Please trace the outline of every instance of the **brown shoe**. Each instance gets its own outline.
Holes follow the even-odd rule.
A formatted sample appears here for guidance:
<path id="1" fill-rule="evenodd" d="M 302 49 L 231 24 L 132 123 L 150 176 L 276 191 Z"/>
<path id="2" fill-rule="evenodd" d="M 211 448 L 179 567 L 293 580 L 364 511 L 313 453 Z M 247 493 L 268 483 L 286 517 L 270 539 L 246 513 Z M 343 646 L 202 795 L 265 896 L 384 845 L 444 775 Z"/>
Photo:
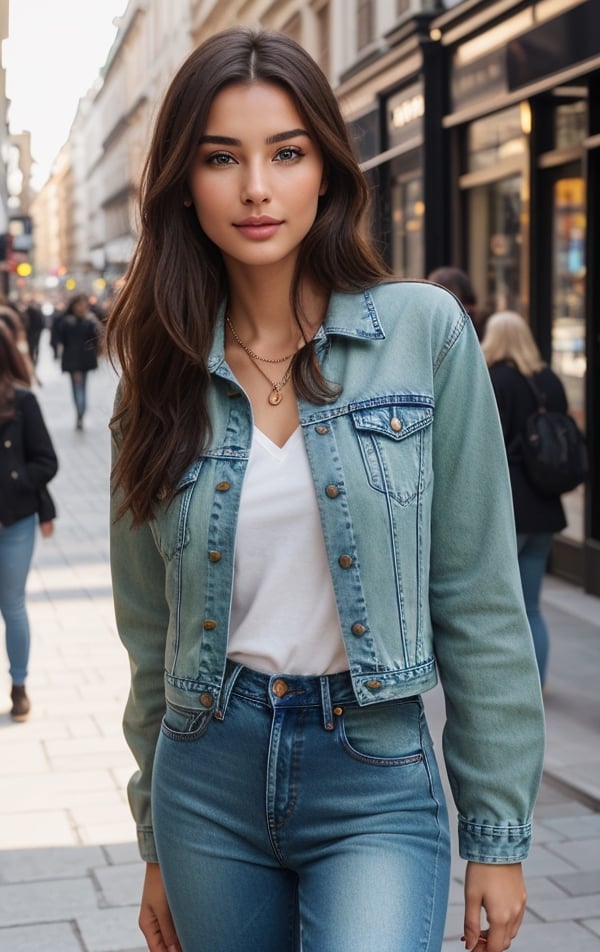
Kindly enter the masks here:
<path id="1" fill-rule="evenodd" d="M 30 711 L 31 705 L 24 685 L 13 685 L 11 692 L 12 708 L 10 714 L 13 719 L 18 722 L 22 722 L 26 720 Z"/>

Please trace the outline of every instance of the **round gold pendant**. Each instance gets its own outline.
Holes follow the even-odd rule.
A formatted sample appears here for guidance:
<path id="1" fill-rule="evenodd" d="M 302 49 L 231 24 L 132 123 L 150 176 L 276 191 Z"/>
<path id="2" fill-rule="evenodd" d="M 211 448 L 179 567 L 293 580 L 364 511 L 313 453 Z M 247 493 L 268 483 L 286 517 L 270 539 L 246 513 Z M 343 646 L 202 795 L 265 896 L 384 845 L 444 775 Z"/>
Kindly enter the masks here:
<path id="1" fill-rule="evenodd" d="M 274 388 L 269 395 L 268 399 L 269 405 L 275 406 L 281 403 L 282 399 L 282 395 L 280 391 Z"/>

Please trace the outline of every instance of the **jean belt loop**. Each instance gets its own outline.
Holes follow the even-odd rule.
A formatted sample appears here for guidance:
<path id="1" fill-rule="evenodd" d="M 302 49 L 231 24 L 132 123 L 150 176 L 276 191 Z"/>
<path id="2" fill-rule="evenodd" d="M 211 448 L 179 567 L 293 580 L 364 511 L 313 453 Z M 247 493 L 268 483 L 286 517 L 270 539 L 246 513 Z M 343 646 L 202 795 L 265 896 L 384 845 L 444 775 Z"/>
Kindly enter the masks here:
<path id="1" fill-rule="evenodd" d="M 232 666 L 228 663 L 220 695 L 218 710 L 216 711 L 214 716 L 218 720 L 224 720 L 225 715 L 231 694 L 238 677 L 243 669 L 243 665 L 237 664 Z"/>
<path id="2" fill-rule="evenodd" d="M 323 725 L 326 730 L 333 730 L 334 726 L 333 719 L 332 704 L 330 690 L 329 678 L 326 676 L 320 676 L 320 682 L 323 720 Z"/>

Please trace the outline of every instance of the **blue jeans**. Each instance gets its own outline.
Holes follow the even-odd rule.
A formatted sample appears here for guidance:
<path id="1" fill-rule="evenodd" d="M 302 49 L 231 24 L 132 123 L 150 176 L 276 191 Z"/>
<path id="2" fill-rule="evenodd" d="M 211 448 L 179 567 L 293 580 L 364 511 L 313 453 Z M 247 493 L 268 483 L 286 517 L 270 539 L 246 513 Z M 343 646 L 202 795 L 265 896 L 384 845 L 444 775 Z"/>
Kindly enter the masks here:
<path id="1" fill-rule="evenodd" d="M 74 371 L 70 373 L 71 379 L 73 398 L 75 405 L 78 419 L 81 420 L 86 412 L 86 395 L 87 371 Z"/>
<path id="2" fill-rule="evenodd" d="M 549 637 L 547 627 L 540 608 L 540 600 L 541 588 L 552 544 L 553 534 L 539 533 L 517 534 L 518 559 L 526 611 L 532 635 L 541 684 L 545 684 L 549 651 Z"/>
<path id="3" fill-rule="evenodd" d="M 0 528 L 0 611 L 4 619 L 6 631 L 6 644 L 12 682 L 17 685 L 23 685 L 26 681 L 30 646 L 30 632 L 25 601 L 25 588 L 34 548 L 37 517 L 33 515 L 20 520 L 11 526 Z"/>
<path id="4" fill-rule="evenodd" d="M 217 717 L 168 710 L 163 721 L 153 772 L 153 819 L 160 864 L 173 917 L 184 952 L 366 952 L 440 952 L 443 938 L 450 870 L 450 849 L 446 806 L 420 697 L 357 707 L 347 673 L 325 677 L 271 676 L 229 664 L 222 710 Z"/>

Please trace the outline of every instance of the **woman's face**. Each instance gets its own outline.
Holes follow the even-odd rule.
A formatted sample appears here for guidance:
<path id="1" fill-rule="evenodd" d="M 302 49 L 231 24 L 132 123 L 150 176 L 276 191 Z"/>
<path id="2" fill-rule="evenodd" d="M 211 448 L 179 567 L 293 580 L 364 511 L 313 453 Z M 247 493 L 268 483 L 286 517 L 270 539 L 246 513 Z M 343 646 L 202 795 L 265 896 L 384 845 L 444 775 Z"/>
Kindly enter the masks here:
<path id="1" fill-rule="evenodd" d="M 325 192 L 322 155 L 317 144 L 311 137 L 290 95 L 275 84 L 256 82 L 226 87 L 214 99 L 189 180 L 189 191 L 198 220 L 204 232 L 221 250 L 228 269 L 295 263 L 299 247 L 315 220 L 319 196 Z"/>

